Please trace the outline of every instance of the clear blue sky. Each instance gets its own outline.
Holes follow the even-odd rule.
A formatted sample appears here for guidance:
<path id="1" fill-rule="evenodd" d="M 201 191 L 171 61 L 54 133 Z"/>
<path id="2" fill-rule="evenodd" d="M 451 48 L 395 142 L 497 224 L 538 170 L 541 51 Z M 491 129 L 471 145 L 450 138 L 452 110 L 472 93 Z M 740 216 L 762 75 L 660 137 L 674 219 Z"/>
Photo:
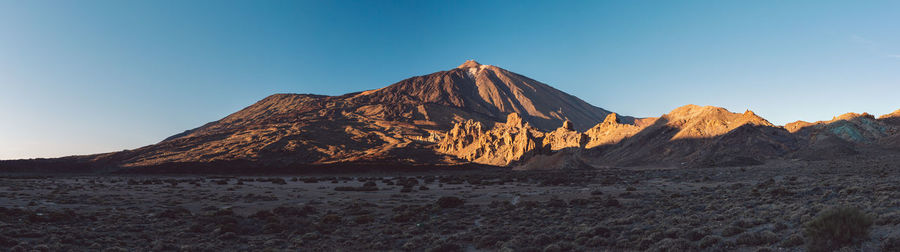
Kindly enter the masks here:
<path id="1" fill-rule="evenodd" d="M 739 112 L 749 108 L 778 125 L 797 120 L 825 120 L 847 111 L 885 114 L 900 107 L 900 1 L 408 1 L 181 1 L 156 0 L 152 1 L 46 1 L 0 0 L 0 159 L 65 156 L 131 149 L 157 142 L 166 137 L 223 117 L 273 93 L 310 93 L 334 95 L 382 87 L 408 77 L 453 68 L 468 59 L 496 65 L 549 84 L 597 106 L 627 115 L 655 117 L 684 104 L 717 105 Z"/>

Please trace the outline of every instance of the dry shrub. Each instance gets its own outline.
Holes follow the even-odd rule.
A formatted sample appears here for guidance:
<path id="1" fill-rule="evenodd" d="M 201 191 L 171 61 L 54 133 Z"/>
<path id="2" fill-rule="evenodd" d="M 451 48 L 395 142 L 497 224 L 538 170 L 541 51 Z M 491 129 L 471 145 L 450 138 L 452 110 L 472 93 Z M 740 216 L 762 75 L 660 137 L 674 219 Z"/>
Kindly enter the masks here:
<path id="1" fill-rule="evenodd" d="M 826 210 L 822 212 L 814 219 L 805 225 L 805 234 L 807 238 L 807 249 L 811 251 L 829 251 L 860 242 L 868 237 L 869 230 L 873 223 L 873 218 L 864 213 L 860 209 L 849 207 L 839 207 Z"/>

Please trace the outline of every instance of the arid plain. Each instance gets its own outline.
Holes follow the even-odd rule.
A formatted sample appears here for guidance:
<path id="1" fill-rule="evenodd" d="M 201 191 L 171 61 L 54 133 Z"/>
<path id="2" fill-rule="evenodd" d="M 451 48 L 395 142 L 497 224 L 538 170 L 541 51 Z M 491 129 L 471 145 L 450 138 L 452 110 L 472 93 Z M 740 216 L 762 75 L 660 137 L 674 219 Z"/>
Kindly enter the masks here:
<path id="1" fill-rule="evenodd" d="M 441 251 L 486 250 L 520 251 L 625 250 L 678 251 L 693 250 L 722 251 L 801 251 L 810 240 L 803 228 L 823 210 L 835 206 L 856 206 L 874 218 L 868 238 L 847 248 L 851 250 L 894 251 L 900 248 L 900 178 L 895 176 L 900 155 L 857 156 L 830 161 L 790 161 L 763 165 L 720 168 L 617 168 L 584 170 L 511 172 L 503 170 L 444 171 L 424 174 L 400 173 L 285 176 L 149 176 L 143 175 L 2 177 L 0 195 L 5 199 L 0 209 L 0 244 L 14 251 L 102 250 L 107 251 L 351 250 L 416 250 Z"/>

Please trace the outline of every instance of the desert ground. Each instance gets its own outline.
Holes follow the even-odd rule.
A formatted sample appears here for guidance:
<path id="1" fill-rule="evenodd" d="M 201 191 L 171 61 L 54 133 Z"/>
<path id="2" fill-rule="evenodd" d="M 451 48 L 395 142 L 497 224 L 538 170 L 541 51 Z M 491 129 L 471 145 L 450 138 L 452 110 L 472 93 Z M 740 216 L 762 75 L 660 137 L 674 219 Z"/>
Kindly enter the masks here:
<path id="1" fill-rule="evenodd" d="M 0 178 L 0 247 L 10 251 L 249 251 L 303 250 L 308 251 L 381 251 L 388 250 L 437 251 L 695 251 L 803 251 L 815 247 L 817 240 L 804 230 L 824 210 L 842 207 L 856 207 L 872 219 L 866 236 L 842 248 L 853 251 L 898 251 L 900 241 L 900 155 L 859 155 L 838 160 L 816 161 L 779 161 L 757 166 L 716 168 L 650 167 L 548 171 L 473 170 L 424 173 L 386 173 L 272 176 L 27 175 L 9 173 Z"/>

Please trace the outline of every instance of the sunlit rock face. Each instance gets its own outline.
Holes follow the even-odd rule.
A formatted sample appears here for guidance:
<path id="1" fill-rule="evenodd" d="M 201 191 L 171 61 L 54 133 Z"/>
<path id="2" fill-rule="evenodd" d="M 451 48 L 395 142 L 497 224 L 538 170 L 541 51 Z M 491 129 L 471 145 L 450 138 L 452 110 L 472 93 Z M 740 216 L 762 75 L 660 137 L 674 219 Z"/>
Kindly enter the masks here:
<path id="1" fill-rule="evenodd" d="M 438 151 L 464 159 L 471 162 L 501 166 L 525 159 L 540 152 L 542 146 L 538 146 L 545 134 L 523 121 L 517 113 L 511 113 L 504 124 L 496 124 L 493 128 L 485 130 L 480 123 L 472 121 L 457 123 L 447 134 L 439 144 Z"/>
<path id="2" fill-rule="evenodd" d="M 750 111 L 743 113 L 733 113 L 719 107 L 688 105 L 677 109 L 656 119 L 633 119 L 631 124 L 622 123 L 616 114 L 610 114 L 600 123 L 583 133 L 574 130 L 570 123 L 563 123 L 561 127 L 544 134 L 523 122 L 518 114 L 510 114 L 506 123 L 497 125 L 490 129 L 484 129 L 482 125 L 471 122 L 458 124 L 446 136 L 438 149 L 443 153 L 453 155 L 473 162 L 496 165 L 507 165 L 528 159 L 536 155 L 548 155 L 554 158 L 543 157 L 518 167 L 535 167 L 535 163 L 557 167 L 570 167 L 574 164 L 600 165 L 611 164 L 637 165 L 643 163 L 686 163 L 702 165 L 743 164 L 759 162 L 763 159 L 785 154 L 795 148 L 792 137 L 783 129 L 775 127 L 769 122 Z M 586 157 L 573 158 L 554 153 L 566 150 L 572 155 L 584 156 L 579 151 L 596 147 L 604 147 L 588 153 Z M 532 147 L 532 141 L 541 143 L 539 148 Z"/>
<path id="3" fill-rule="evenodd" d="M 554 151 L 569 148 L 584 148 L 589 138 L 583 133 L 575 131 L 570 121 L 565 121 L 561 127 L 553 131 L 546 134 L 542 142 L 542 148 L 547 150 Z"/>
<path id="4" fill-rule="evenodd" d="M 588 140 L 585 146 L 587 148 L 593 148 L 598 146 L 615 144 L 626 138 L 638 133 L 645 125 L 624 124 L 620 121 L 617 114 L 611 113 L 604 121 L 587 130 L 585 134 Z"/>

